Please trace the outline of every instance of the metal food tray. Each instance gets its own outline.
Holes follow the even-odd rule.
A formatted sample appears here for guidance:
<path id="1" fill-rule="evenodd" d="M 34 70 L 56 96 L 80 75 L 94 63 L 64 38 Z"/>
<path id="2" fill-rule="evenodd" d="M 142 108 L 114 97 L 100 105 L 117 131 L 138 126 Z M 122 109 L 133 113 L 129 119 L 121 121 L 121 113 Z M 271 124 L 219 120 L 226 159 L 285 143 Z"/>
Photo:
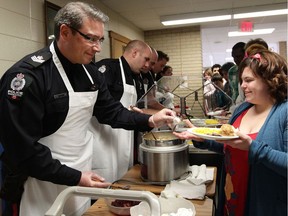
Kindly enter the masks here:
<path id="1" fill-rule="evenodd" d="M 150 207 L 151 212 L 151 216 L 161 216 L 161 209 L 159 200 L 157 196 L 151 192 L 147 191 L 120 190 L 107 189 L 75 186 L 69 187 L 62 191 L 57 197 L 53 204 L 50 208 L 45 214 L 45 216 L 65 216 L 63 213 L 63 209 L 64 205 L 70 196 L 74 195 L 86 197 L 97 197 L 95 198 L 104 197 L 108 197 L 121 199 L 125 199 L 139 201 L 146 201 Z"/>

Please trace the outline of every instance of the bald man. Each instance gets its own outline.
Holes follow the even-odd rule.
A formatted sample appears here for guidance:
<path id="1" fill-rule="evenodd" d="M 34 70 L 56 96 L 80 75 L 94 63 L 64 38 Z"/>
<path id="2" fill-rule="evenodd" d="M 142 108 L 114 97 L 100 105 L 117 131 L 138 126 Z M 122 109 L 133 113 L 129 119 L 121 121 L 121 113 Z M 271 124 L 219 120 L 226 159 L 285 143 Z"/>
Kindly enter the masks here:
<path id="1" fill-rule="evenodd" d="M 151 49 L 145 42 L 138 40 L 132 40 L 127 45 L 122 56 L 118 59 L 105 59 L 98 62 L 95 64 L 100 72 L 104 73 L 108 88 L 115 100 L 120 101 L 128 109 L 130 105 L 134 105 L 139 98 L 144 94 L 144 90 L 143 83 L 140 82 L 139 76 L 141 68 L 150 66 L 149 64 L 151 53 Z M 129 131 L 121 129 L 114 129 L 107 125 L 100 125 L 95 118 L 91 122 L 91 128 L 90 128 L 94 135 L 94 144 L 92 166 L 92 170 L 104 177 L 108 181 L 112 182 L 122 177 L 133 164 L 133 153 L 134 135 L 133 131 Z"/>

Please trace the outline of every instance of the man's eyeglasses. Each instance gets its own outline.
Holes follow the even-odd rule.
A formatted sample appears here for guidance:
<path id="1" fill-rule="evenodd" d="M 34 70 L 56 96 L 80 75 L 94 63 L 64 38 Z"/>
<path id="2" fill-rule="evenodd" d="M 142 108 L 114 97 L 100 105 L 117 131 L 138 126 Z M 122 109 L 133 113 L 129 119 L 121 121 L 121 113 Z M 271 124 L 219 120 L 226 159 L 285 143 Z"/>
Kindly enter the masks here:
<path id="1" fill-rule="evenodd" d="M 68 27 L 77 32 L 85 39 L 89 42 L 89 43 L 98 45 L 102 45 L 102 44 L 104 40 L 104 38 L 100 38 L 100 39 L 97 37 L 91 37 L 87 35 L 72 27 L 67 25 Z"/>

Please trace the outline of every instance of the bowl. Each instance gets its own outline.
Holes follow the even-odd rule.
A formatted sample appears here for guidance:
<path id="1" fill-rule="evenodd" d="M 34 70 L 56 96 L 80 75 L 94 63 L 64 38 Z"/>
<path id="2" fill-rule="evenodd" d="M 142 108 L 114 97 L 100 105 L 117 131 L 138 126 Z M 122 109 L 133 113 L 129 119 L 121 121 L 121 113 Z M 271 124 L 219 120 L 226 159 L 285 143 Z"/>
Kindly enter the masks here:
<path id="1" fill-rule="evenodd" d="M 105 201 L 108 207 L 109 211 L 110 211 L 115 214 L 120 215 L 130 215 L 130 209 L 131 207 L 139 204 L 140 202 L 141 201 L 124 200 L 117 199 L 111 198 L 105 198 Z"/>

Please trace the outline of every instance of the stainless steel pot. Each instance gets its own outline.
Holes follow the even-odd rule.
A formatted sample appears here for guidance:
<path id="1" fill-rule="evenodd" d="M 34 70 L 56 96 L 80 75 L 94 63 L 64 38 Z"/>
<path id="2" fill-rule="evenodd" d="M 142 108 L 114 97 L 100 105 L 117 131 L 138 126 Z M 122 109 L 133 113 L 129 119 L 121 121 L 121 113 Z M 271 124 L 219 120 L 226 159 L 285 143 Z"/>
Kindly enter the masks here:
<path id="1" fill-rule="evenodd" d="M 170 132 L 165 132 L 153 132 L 156 137 L 161 134 L 162 139 L 160 140 L 150 139 L 150 136 L 148 137 L 144 135 L 143 138 L 143 143 L 139 147 L 139 160 L 141 164 L 141 176 L 144 181 L 154 182 L 156 184 L 165 184 L 171 181 L 179 178 L 188 172 L 189 164 L 188 156 L 189 152 L 188 144 L 186 144 L 184 140 L 179 139 Z M 164 133 L 167 140 L 164 140 L 163 133 Z M 175 136 L 172 139 L 171 135 Z M 171 133 L 168 135 L 166 134 Z"/>
<path id="2" fill-rule="evenodd" d="M 156 131 L 147 133 L 143 135 L 143 143 L 148 146 L 157 146 L 162 147 L 169 146 L 173 146 L 185 143 L 185 140 L 182 140 L 177 137 L 170 131 L 162 130 L 164 131 Z"/>

